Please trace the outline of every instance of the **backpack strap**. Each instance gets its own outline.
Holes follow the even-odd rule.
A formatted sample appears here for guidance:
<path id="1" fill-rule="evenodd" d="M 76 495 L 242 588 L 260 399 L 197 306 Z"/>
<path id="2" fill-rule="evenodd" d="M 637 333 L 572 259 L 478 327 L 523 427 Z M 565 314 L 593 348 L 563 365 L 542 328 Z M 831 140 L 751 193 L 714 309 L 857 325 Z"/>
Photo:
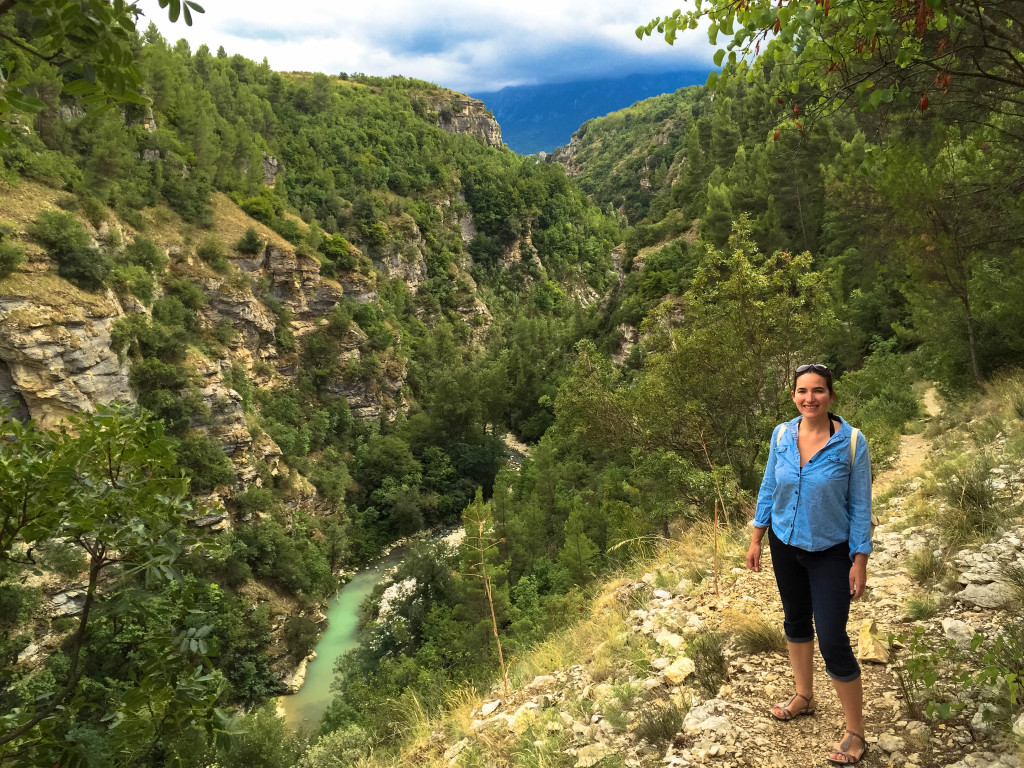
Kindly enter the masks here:
<path id="1" fill-rule="evenodd" d="M 782 438 L 786 431 L 788 425 L 785 422 L 779 425 L 777 433 L 776 442 L 777 447 L 781 442 Z"/>

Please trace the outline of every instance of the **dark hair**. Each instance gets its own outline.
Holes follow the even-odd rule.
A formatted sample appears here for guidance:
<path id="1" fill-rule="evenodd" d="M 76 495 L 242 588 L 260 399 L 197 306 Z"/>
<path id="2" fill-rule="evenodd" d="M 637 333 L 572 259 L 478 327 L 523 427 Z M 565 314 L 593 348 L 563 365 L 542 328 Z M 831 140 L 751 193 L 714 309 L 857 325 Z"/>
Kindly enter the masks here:
<path id="1" fill-rule="evenodd" d="M 796 391 L 797 380 L 802 376 L 809 373 L 814 373 L 820 375 L 825 379 L 827 388 L 830 395 L 834 395 L 833 382 L 832 374 L 829 368 L 822 364 L 812 363 L 798 366 L 794 371 L 792 391 Z"/>

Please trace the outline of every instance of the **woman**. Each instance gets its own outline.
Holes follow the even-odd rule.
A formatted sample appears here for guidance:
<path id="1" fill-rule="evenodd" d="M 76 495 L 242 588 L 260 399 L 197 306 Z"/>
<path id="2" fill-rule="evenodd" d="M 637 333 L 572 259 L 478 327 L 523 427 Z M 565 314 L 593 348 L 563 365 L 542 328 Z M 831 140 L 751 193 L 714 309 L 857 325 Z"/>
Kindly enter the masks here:
<path id="1" fill-rule="evenodd" d="M 795 695 L 771 708 L 772 717 L 784 721 L 814 713 L 813 674 L 813 643 L 816 629 L 820 651 L 843 708 L 846 732 L 827 759 L 842 766 L 858 762 L 866 751 L 863 723 L 862 686 L 859 668 L 846 629 L 851 599 L 860 599 L 865 587 L 867 558 L 871 550 L 871 471 L 867 444 L 849 424 L 827 410 L 835 398 L 831 373 L 825 365 L 807 364 L 795 369 L 791 396 L 801 415 L 775 429 L 758 498 L 747 562 L 749 570 L 761 572 L 762 537 L 768 530 L 774 571 L 784 610 L 784 628 L 795 681 Z"/>

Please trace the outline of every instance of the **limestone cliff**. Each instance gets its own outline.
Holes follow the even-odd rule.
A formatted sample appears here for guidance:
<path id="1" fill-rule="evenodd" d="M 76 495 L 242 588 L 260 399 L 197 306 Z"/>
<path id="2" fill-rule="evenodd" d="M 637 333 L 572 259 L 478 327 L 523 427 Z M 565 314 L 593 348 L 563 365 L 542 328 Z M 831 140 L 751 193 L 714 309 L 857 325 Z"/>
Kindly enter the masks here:
<path id="1" fill-rule="evenodd" d="M 438 119 L 438 127 L 450 133 L 462 133 L 478 136 L 490 146 L 500 148 L 504 146 L 499 125 L 482 101 L 460 94 L 452 94 L 450 100 L 437 105 Z"/>
<path id="2" fill-rule="evenodd" d="M 169 259 L 170 276 L 193 283 L 207 299 L 197 314 L 203 335 L 215 329 L 230 329 L 222 344 L 190 349 L 185 365 L 193 374 L 193 387 L 201 402 L 191 427 L 216 439 L 233 461 L 239 482 L 254 482 L 260 463 L 276 468 L 281 450 L 257 429 L 255 438 L 246 419 L 241 396 L 231 385 L 231 371 L 242 371 L 252 386 L 271 389 L 291 386 L 298 369 L 298 351 L 278 349 L 277 335 L 282 322 L 301 344 L 303 337 L 319 328 L 339 302 L 369 303 L 376 300 L 376 274 L 365 267 L 341 272 L 336 279 L 323 276 L 318 259 L 301 253 L 274 232 L 243 215 L 225 196 L 214 196 L 214 230 L 223 242 L 236 242 L 247 227 L 253 226 L 266 244 L 256 255 L 230 251 L 227 269 L 217 273 L 195 255 L 180 231 L 163 228 L 157 238 Z M 30 259 L 16 273 L 0 282 L 0 405 L 7 406 L 18 419 L 33 418 L 43 427 L 53 427 L 68 415 L 108 402 L 136 400 L 129 382 L 131 363 L 111 349 L 111 335 L 117 321 L 135 313 L 149 314 L 151 310 L 134 296 L 119 297 L 108 289 L 95 293 L 80 290 L 56 275 L 50 259 L 27 239 Z M 356 418 L 375 418 L 398 407 L 406 373 L 406 360 L 392 349 L 378 354 L 374 365 L 363 365 L 367 335 L 353 321 L 346 337 L 341 340 L 337 372 L 325 388 L 329 393 L 346 397 Z M 398 243 L 377 260 L 382 273 L 406 280 L 412 292 L 425 276 L 421 237 L 410 217 Z M 110 252 L 110 243 L 130 241 L 132 234 L 121 225 L 107 221 L 92 233 L 94 244 Z M 27 207 L 0 211 L 22 226 L 36 214 Z M 49 193 L 26 186 L 37 202 Z"/>
<path id="3" fill-rule="evenodd" d="M 0 396 L 0 402 L 13 406 L 15 417 L 35 419 L 44 429 L 51 427 L 70 414 L 115 400 L 132 401 L 134 397 L 128 385 L 128 367 L 110 348 L 110 334 L 114 321 L 125 313 L 112 293 L 97 295 L 78 290 L 61 279 L 47 275 L 21 275 L 7 279 L 0 288 Z"/>

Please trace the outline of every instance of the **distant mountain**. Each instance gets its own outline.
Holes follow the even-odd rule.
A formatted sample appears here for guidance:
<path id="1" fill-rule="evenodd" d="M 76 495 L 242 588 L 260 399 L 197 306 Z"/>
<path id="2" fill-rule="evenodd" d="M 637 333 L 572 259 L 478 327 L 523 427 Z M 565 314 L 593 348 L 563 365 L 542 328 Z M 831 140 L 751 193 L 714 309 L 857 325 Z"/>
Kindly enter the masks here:
<path id="1" fill-rule="evenodd" d="M 483 101 L 500 124 L 504 142 L 517 153 L 530 154 L 542 151 L 550 152 L 568 143 L 571 136 L 585 121 L 621 109 L 646 98 L 676 91 L 680 88 L 706 82 L 707 73 L 704 69 L 658 74 L 635 74 L 620 78 L 527 86 L 510 86 L 495 92 L 478 92 L 470 95 Z"/>

